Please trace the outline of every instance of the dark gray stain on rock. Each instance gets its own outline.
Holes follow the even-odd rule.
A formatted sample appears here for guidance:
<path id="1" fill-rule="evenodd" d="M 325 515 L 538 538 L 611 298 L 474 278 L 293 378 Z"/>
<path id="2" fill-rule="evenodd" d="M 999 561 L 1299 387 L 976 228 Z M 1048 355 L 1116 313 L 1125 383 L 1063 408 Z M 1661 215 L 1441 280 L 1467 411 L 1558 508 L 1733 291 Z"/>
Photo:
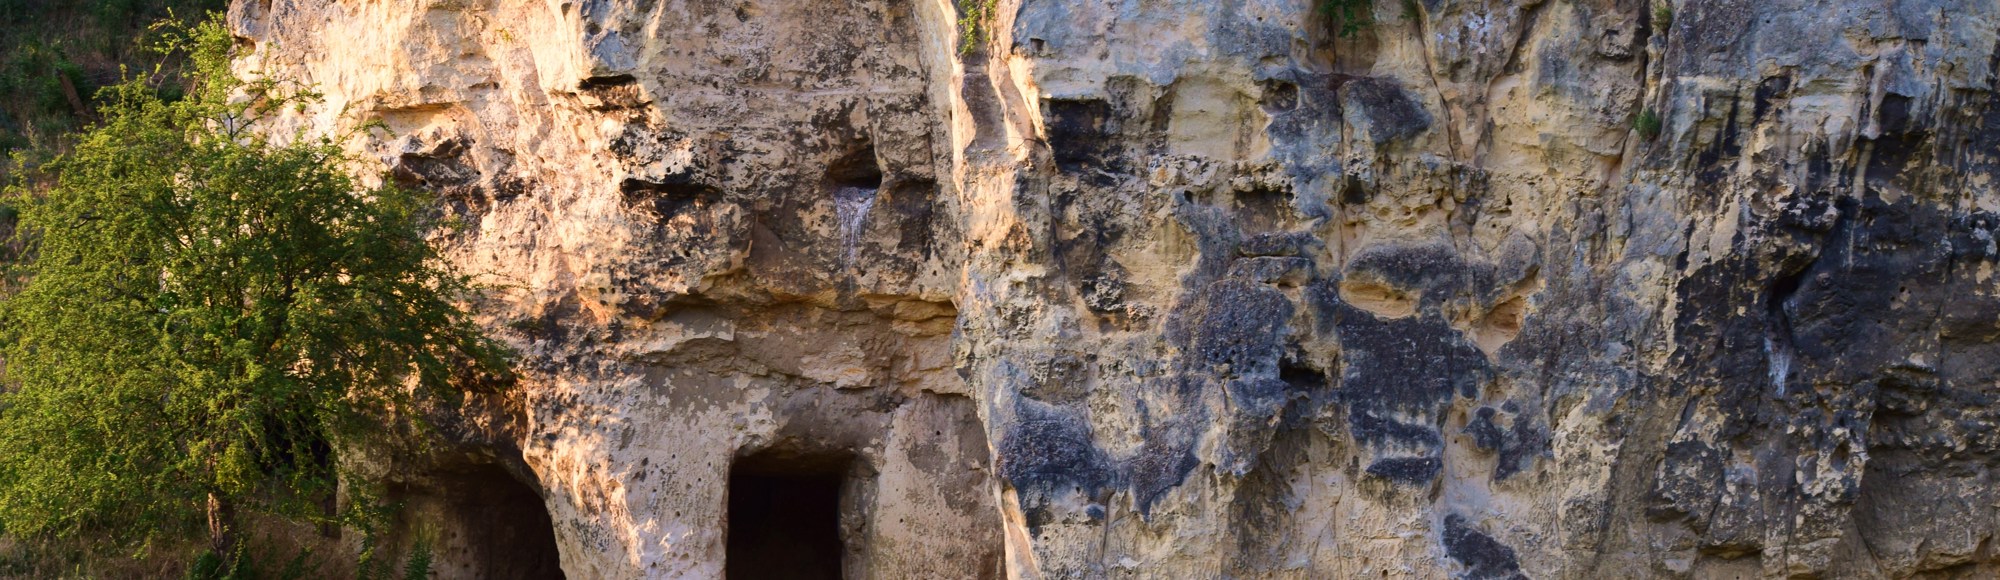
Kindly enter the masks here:
<path id="1" fill-rule="evenodd" d="M 1183 370 L 1189 374 L 1219 378 L 1256 377 L 1276 377 L 1284 326 L 1291 317 L 1293 307 L 1285 296 L 1263 284 L 1234 278 L 1220 280 L 1208 285 L 1195 300 L 1180 324 L 1169 324 L 1170 339 L 1191 346 Z"/>
<path id="2" fill-rule="evenodd" d="M 1497 410 L 1492 407 L 1480 407 L 1462 432 L 1471 437 L 1476 448 L 1497 454 L 1497 461 L 1493 475 L 1494 480 L 1504 480 L 1527 468 L 1532 461 L 1547 445 L 1548 437 L 1546 432 L 1536 427 L 1533 421 L 1520 415 L 1516 406 L 1510 404 L 1503 407 L 1515 407 L 1516 411 Z"/>
<path id="3" fill-rule="evenodd" d="M 1516 551 L 1474 527 L 1465 517 L 1458 514 L 1448 514 L 1445 519 L 1441 541 L 1448 555 L 1466 568 L 1456 576 L 1462 580 L 1527 580 L 1527 576 L 1520 571 Z"/>
<path id="4" fill-rule="evenodd" d="M 1198 408 L 1203 394 L 1220 388 L 1229 404 L 1227 437 L 1218 446 L 1217 469 L 1240 474 L 1251 466 L 1271 434 L 1270 427 L 1292 398 L 1293 390 L 1280 377 L 1280 360 L 1283 355 L 1285 330 L 1295 308 L 1286 296 L 1266 284 L 1238 278 L 1222 278 L 1197 289 L 1185 310 L 1169 318 L 1166 328 L 1166 339 L 1181 346 L 1182 353 L 1174 376 L 1175 398 L 1191 408 Z M 1148 445 L 1161 445 L 1161 450 L 1148 453 L 1167 459 L 1145 459 L 1153 463 L 1136 465 L 1145 469 L 1135 473 L 1134 485 L 1146 484 L 1139 490 L 1142 510 L 1148 510 L 1165 483 L 1160 466 L 1175 466 L 1171 484 L 1176 486 L 1195 463 L 1177 461 L 1182 451 L 1190 457 L 1200 431 L 1191 427 L 1162 430 L 1162 434 L 1179 436 L 1166 439 L 1148 438 Z M 1184 421 L 1207 415 L 1177 411 L 1174 415 Z M 1142 472 L 1148 480 L 1137 479 Z"/>
<path id="5" fill-rule="evenodd" d="M 1148 425 L 1144 430 L 1144 441 L 1137 453 L 1123 463 L 1122 468 L 1136 504 L 1143 517 L 1150 517 L 1153 508 L 1167 492 L 1181 484 L 1200 463 L 1193 450 L 1200 433 L 1200 426 L 1184 417 L 1178 420 L 1169 420 L 1159 425 Z"/>
<path id="6" fill-rule="evenodd" d="M 1396 80 L 1374 77 L 1357 77 L 1340 84 L 1339 93 L 1340 103 L 1343 109 L 1357 113 L 1366 120 L 1366 129 L 1369 139 L 1379 144 L 1391 143 L 1411 138 L 1427 130 L 1433 121 L 1430 115 Z"/>
<path id="7" fill-rule="evenodd" d="M 1123 173 L 1122 148 L 1117 137 L 1120 122 L 1109 102 L 1095 99 L 1049 99 L 1044 102 L 1045 124 L 1049 146 L 1057 168 L 1065 172 L 1083 175 L 1097 185 L 1109 185 L 1108 175 Z"/>
<path id="8" fill-rule="evenodd" d="M 1431 314 L 1386 320 L 1340 301 L 1334 284 L 1320 283 L 1311 288 L 1319 324 L 1338 338 L 1343 357 L 1337 400 L 1347 407 L 1349 432 L 1373 455 L 1367 473 L 1405 484 L 1424 485 L 1433 481 L 1442 465 L 1443 439 L 1440 431 L 1446 408 L 1454 396 L 1474 397 L 1490 371 L 1483 353 L 1443 320 Z"/>
<path id="9" fill-rule="evenodd" d="M 1273 144 L 1295 144 L 1274 148 L 1273 156 L 1283 161 L 1286 172 L 1293 182 L 1295 191 L 1317 191 L 1333 189 L 1331 185 L 1344 181 L 1349 177 L 1336 157 L 1325 154 L 1325 149 L 1343 141 L 1342 105 L 1333 75 L 1294 68 L 1284 68 L 1265 73 L 1259 80 L 1266 88 L 1262 101 L 1264 111 L 1271 117 L 1264 129 Z"/>
<path id="10" fill-rule="evenodd" d="M 1672 468 L 1660 470 L 1653 494 L 1653 501 L 1646 509 L 1646 516 L 1660 520 L 1685 519 L 1696 532 L 1706 531 L 1713 509 L 1720 497 L 1716 492 L 1723 486 L 1723 454 L 1709 445 L 1697 440 L 1685 440 L 1668 444 L 1665 464 Z"/>
<path id="11" fill-rule="evenodd" d="M 1451 247 L 1440 243 L 1374 246 L 1361 251 L 1347 267 L 1348 276 L 1378 280 L 1417 296 L 1420 310 L 1436 309 L 1455 301 L 1489 305 L 1511 286 L 1536 274 L 1539 267 L 1539 258 L 1533 245 L 1524 242 L 1505 246 L 1495 263 L 1465 258 Z"/>
<path id="12" fill-rule="evenodd" d="M 998 475 L 1015 488 L 1025 511 L 1030 513 L 1030 524 L 1038 528 L 1050 517 L 1047 510 L 1064 495 L 1075 494 L 1087 498 L 1097 498 L 1116 481 L 1117 474 L 1107 458 L 1093 443 L 1089 426 L 1081 419 L 1059 408 L 1023 399 L 1014 412 L 1019 421 L 1006 430 L 998 445 L 995 463 Z"/>
<path id="13" fill-rule="evenodd" d="M 1683 416 L 1653 473 L 1646 516 L 1693 530 L 1708 553 L 1734 558 L 1771 549 L 1771 530 L 1783 527 L 1788 544 L 1799 545 L 1850 538 L 1853 512 L 1876 477 L 1916 482 L 1968 469 L 1972 457 L 1993 457 L 2000 440 L 1951 426 L 1991 422 L 1989 386 L 1994 367 L 1956 364 L 1964 356 L 1987 357 L 1993 349 L 1953 341 L 1953 321 L 1980 319 L 1978 336 L 1990 336 L 2000 311 L 1969 273 L 1991 265 L 1991 216 L 1935 203 L 1940 177 L 1923 171 L 1941 156 L 1964 156 L 1955 162 L 1966 173 L 1992 172 L 1991 155 L 1933 147 L 1938 132 L 1954 131 L 1894 87 L 1896 62 L 1887 62 L 1887 90 L 1866 114 L 1876 126 L 1857 143 L 1871 152 L 1865 164 L 1817 150 L 1790 170 L 1796 194 L 1748 210 L 1728 256 L 1695 268 L 1677 288 L 1676 367 L 1688 371 L 1665 381 Z M 1773 76 L 1757 86 L 1750 120 L 1781 115 L 1791 80 Z M 1981 103 L 1983 129 L 1966 128 L 1965 143 L 1996 143 L 1991 103 Z M 1862 536 L 1881 534 L 1864 521 Z"/>

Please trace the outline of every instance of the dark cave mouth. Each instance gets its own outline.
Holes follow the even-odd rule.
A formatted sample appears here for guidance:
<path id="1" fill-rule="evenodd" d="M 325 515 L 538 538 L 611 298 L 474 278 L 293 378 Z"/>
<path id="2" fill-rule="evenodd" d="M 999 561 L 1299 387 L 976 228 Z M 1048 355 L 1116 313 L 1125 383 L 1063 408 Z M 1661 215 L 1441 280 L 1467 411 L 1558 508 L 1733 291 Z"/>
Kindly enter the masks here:
<path id="1" fill-rule="evenodd" d="M 840 510 L 843 487 L 854 458 L 843 454 L 805 455 L 766 453 L 740 458 L 731 466 L 728 491 L 726 577 L 730 580 L 840 580 L 845 550 L 840 527 Z"/>
<path id="2" fill-rule="evenodd" d="M 501 576 L 524 579 L 564 579 L 554 522 L 540 493 L 498 465 L 484 464 L 433 475 L 433 483 L 423 488 L 393 490 L 390 498 L 406 502 L 405 531 L 422 522 L 438 534 L 433 539 L 438 558 L 437 571 L 464 576 Z"/>

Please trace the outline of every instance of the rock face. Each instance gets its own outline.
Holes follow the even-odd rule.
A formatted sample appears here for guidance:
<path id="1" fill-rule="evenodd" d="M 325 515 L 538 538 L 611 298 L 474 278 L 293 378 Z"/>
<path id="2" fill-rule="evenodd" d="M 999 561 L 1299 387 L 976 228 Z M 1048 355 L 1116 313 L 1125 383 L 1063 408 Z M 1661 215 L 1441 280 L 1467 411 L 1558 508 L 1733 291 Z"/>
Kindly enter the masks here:
<path id="1" fill-rule="evenodd" d="M 490 427 L 453 466 L 412 466 L 431 519 L 463 542 L 440 553 L 444 577 L 505 577 L 516 532 L 455 490 L 501 479 L 541 497 L 562 571 L 572 578 L 715 577 L 749 572 L 855 578 L 1216 578 L 1989 577 L 2000 572 L 1991 542 L 2000 526 L 2000 248 L 2000 3 L 1929 0 L 1381 1 L 1355 33 L 1308 0 L 869 0 L 237 1 L 229 18 L 251 52 L 240 64 L 317 84 L 328 100 L 290 118 L 294 127 L 340 136 L 399 182 L 432 190 L 463 227 L 438 234 L 455 261 L 495 285 L 481 312 L 521 353 L 522 387 L 475 418 Z"/>

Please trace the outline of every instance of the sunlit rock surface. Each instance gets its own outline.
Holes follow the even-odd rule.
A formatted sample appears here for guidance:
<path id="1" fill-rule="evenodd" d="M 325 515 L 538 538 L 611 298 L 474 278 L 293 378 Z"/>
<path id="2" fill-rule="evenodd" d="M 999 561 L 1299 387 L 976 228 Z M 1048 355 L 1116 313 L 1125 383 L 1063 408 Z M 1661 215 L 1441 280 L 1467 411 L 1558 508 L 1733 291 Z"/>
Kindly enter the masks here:
<path id="1" fill-rule="evenodd" d="M 847 578 L 1979 578 L 2000 574 L 1991 542 L 2000 522 L 2000 283 L 1994 280 L 2000 168 L 2000 6 L 1990 1 L 1376 1 L 1373 22 L 1350 36 L 1306 0 L 998 1 L 977 33 L 962 35 L 958 7 L 942 0 L 240 1 L 229 16 L 249 53 L 239 69 L 284 71 L 327 95 L 287 126 L 339 137 L 393 180 L 434 191 L 462 227 L 438 236 L 454 261 L 494 286 L 481 308 L 493 332 L 519 348 L 523 385 L 508 399 L 474 407 L 465 465 L 510 474 L 544 500 L 563 571 L 571 578 L 722 577 L 742 526 L 730 529 L 732 478 L 794 477 L 839 489 L 830 529 Z M 477 530 L 490 515 L 457 513 L 447 475 L 416 465 L 403 476 L 436 488 L 440 527 Z M 442 551 L 441 577 L 499 577 L 482 547 Z"/>

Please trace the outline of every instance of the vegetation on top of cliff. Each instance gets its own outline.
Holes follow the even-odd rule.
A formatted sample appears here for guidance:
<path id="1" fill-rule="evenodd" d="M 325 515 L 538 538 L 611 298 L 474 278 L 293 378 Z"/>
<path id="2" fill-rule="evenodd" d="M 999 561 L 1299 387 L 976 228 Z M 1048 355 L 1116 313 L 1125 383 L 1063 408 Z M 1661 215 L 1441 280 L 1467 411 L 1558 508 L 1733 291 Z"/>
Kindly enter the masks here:
<path id="1" fill-rule="evenodd" d="M 198 19 L 207 11 L 222 9 L 227 0 L 0 0 L 0 160 L 18 151 L 39 159 L 61 149 L 63 140 L 95 116 L 90 100 L 98 88 L 118 81 L 123 65 L 144 68 L 170 60 L 164 55 L 142 49 L 137 39 L 144 35 L 150 23 L 169 18 Z M 178 83 L 161 83 L 170 93 L 178 90 Z M 168 66 L 161 70 L 171 77 L 178 67 Z"/>
<path id="2" fill-rule="evenodd" d="M 12 272 L 21 289 L 0 302 L 0 356 L 6 363 L 0 397 L 0 531 L 17 540 L 73 544 L 90 553 L 138 551 L 207 536 L 216 554 L 234 555 L 239 531 L 254 513 L 333 525 L 351 517 L 325 508 L 343 474 L 342 453 L 388 436 L 386 425 L 422 425 L 421 408 L 460 399 L 464 389 L 497 386 L 506 371 L 503 348 L 484 336 L 458 302 L 474 291 L 470 279 L 445 267 L 423 234 L 434 226 L 429 197 L 395 187 L 363 188 L 345 172 L 349 161 L 333 140 L 298 135 L 270 138 L 258 130 L 270 112 L 315 98 L 308 90 L 269 78 L 238 80 L 228 70 L 234 39 L 214 20 L 195 27 L 168 28 L 160 47 L 190 59 L 188 92 L 177 100 L 161 99 L 155 75 L 133 78 L 102 92 L 101 119 L 77 136 L 73 149 L 42 167 L 51 178 L 45 188 L 10 188 L 30 258 Z"/>

